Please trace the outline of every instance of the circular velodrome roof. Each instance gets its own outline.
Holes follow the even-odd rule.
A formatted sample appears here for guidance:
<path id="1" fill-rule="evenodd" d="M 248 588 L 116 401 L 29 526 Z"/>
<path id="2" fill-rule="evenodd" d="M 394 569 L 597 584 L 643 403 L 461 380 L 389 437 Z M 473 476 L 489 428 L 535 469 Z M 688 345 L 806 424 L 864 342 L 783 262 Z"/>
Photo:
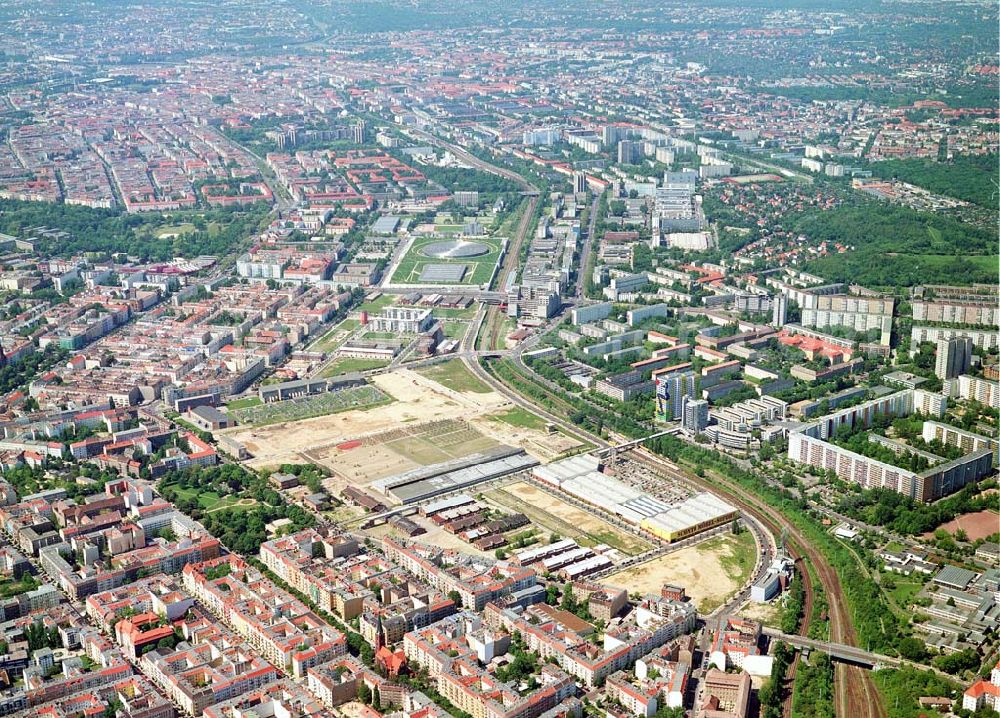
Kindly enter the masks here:
<path id="1" fill-rule="evenodd" d="M 477 257 L 487 254 L 491 251 L 491 247 L 485 243 L 462 240 L 447 240 L 428 244 L 421 248 L 421 253 L 427 256 L 444 259 Z"/>

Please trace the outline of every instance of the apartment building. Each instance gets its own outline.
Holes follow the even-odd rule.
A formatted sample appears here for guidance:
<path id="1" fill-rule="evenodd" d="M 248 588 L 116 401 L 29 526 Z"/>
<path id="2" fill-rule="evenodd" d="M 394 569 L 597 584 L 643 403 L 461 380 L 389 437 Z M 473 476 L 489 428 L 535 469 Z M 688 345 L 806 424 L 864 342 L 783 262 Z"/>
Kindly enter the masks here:
<path id="1" fill-rule="evenodd" d="M 491 601 L 535 585 L 537 576 L 533 570 L 514 566 L 506 562 L 493 562 L 488 559 L 466 556 L 432 547 L 385 537 L 382 542 L 383 549 L 389 559 L 411 573 L 426 581 L 434 588 L 446 594 L 456 591 L 461 598 L 463 607 L 480 611 Z"/>
<path id="2" fill-rule="evenodd" d="M 206 563 L 186 565 L 183 572 L 183 580 L 186 590 L 247 641 L 258 652 L 274 665 L 290 671 L 295 678 L 303 678 L 309 668 L 347 653 L 345 637 L 313 613 L 307 606 L 276 586 L 258 571 L 232 554 Z"/>
<path id="3" fill-rule="evenodd" d="M 157 574 L 110 590 L 88 596 L 85 602 L 85 613 L 101 630 L 109 631 L 116 620 L 126 613 L 153 613 L 171 622 L 180 620 L 194 604 L 194 599 L 184 592 L 179 577 L 162 574 Z"/>
<path id="4" fill-rule="evenodd" d="M 140 662 L 141 670 L 165 692 L 174 703 L 191 715 L 201 715 L 209 706 L 238 697 L 281 678 L 279 671 L 265 660 L 248 644 L 215 622 L 213 618 L 200 613 L 195 618 L 181 622 L 180 628 L 188 645 L 179 650 L 162 652 L 154 650 L 143 655 Z"/>
<path id="5" fill-rule="evenodd" d="M 606 632 L 602 645 L 595 645 L 555 619 L 541 620 L 528 620 L 523 611 L 502 607 L 492 603 L 487 606 L 485 620 L 491 625 L 512 632 L 519 632 L 530 650 L 537 652 L 542 660 L 554 659 L 561 669 L 591 687 L 598 685 L 614 672 L 628 668 L 640 657 L 695 628 L 696 613 L 691 605 L 666 600 L 649 602 L 642 612 L 637 612 L 636 623 L 616 627 Z"/>
<path id="6" fill-rule="evenodd" d="M 869 426 L 877 416 L 904 416 L 915 411 L 928 409 L 928 397 L 941 397 L 919 389 L 907 389 L 836 412 L 790 432 L 788 455 L 792 460 L 833 471 L 843 480 L 858 484 L 865 488 L 887 488 L 923 502 L 932 501 L 954 492 L 987 474 L 992 470 L 993 455 L 991 450 L 975 451 L 956 460 L 938 463 L 921 472 L 917 473 L 857 454 L 827 441 L 842 426 Z"/>
<path id="7" fill-rule="evenodd" d="M 913 319 L 916 324 L 921 322 L 997 327 L 1000 322 L 1000 310 L 997 305 L 997 297 L 983 301 L 936 301 L 916 300 L 912 302 Z"/>
<path id="8" fill-rule="evenodd" d="M 492 674 L 479 667 L 479 661 L 470 647 L 475 633 L 487 636 L 478 617 L 469 613 L 447 619 L 423 630 L 407 633 L 404 639 L 404 653 L 410 662 L 427 669 L 431 678 L 435 680 L 438 692 L 459 709 L 477 718 L 537 718 L 574 694 L 576 690 L 575 682 L 563 671 L 551 665 L 544 665 L 536 678 L 541 685 L 522 694 L 515 687 L 500 681 Z"/>
<path id="9" fill-rule="evenodd" d="M 333 718 L 339 715 L 326 707 L 304 687 L 287 679 L 279 680 L 206 708 L 202 714 L 204 718 Z"/>
<path id="10" fill-rule="evenodd" d="M 324 610 L 345 620 L 353 619 L 361 613 L 366 599 L 373 595 L 371 590 L 351 578 L 353 563 L 347 560 L 362 553 L 356 540 L 345 535 L 335 535 L 326 530 L 309 529 L 261 544 L 259 556 L 265 566 L 293 588 L 308 596 Z"/>
<path id="11" fill-rule="evenodd" d="M 989 450 L 993 452 L 995 461 L 1000 443 L 995 439 L 990 438 L 943 423 L 932 421 L 925 421 L 922 428 L 922 437 L 925 442 L 937 440 L 947 445 L 959 447 L 963 452 L 968 453 L 984 450 Z"/>
<path id="12" fill-rule="evenodd" d="M 991 408 L 1000 408 L 1000 382 L 983 379 L 967 375 L 960 375 L 958 379 L 958 393 L 961 399 L 974 400 Z"/>

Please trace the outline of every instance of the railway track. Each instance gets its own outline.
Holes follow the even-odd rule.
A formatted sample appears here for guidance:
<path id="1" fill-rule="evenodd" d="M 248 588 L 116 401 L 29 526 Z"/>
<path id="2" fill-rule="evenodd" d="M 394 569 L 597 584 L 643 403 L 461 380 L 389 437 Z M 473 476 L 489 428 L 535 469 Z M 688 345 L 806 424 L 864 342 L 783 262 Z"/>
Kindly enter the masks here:
<path id="1" fill-rule="evenodd" d="M 815 588 L 805 562 L 810 563 L 826 593 L 830 626 L 830 640 L 850 645 L 857 645 L 856 635 L 843 599 L 839 577 L 821 553 L 813 547 L 799 529 L 770 506 L 722 476 L 718 476 L 711 482 L 684 471 L 678 466 L 640 446 L 632 451 L 634 457 L 668 475 L 722 495 L 743 510 L 752 515 L 776 535 L 784 533 L 788 537 L 787 548 L 790 554 L 800 565 L 806 597 L 800 634 L 805 635 L 815 617 Z M 868 671 L 857 667 L 837 664 L 834 686 L 836 713 L 843 718 L 887 718 L 887 714 Z M 553 400 L 559 399 L 538 382 L 531 382 Z M 791 694 L 784 702 L 786 716 L 791 716 Z M 794 677 L 798 664 L 796 659 L 790 672 L 790 679 Z M 589 432 L 576 431 L 589 436 Z M 529 404 L 536 403 L 528 397 Z"/>
<path id="2" fill-rule="evenodd" d="M 799 635 L 807 636 L 813 615 L 814 607 L 814 588 L 812 584 L 812 578 L 805 560 L 800 557 L 796 561 L 799 571 L 799 578 L 803 583 L 804 600 L 803 607 L 803 614 L 798 631 Z M 782 715 L 788 718 L 792 717 L 792 705 L 794 680 L 800 660 L 800 653 L 796 651 L 790 664 L 782 688 L 783 695 L 782 706 Z"/>
<path id="3" fill-rule="evenodd" d="M 719 475 L 717 483 L 710 483 L 682 472 L 680 468 L 641 448 L 634 452 L 660 467 L 671 466 L 668 474 L 722 494 L 774 531 L 788 535 L 792 540 L 789 549 L 795 559 L 807 559 L 812 565 L 827 596 L 830 624 L 830 639 L 838 642 L 856 646 L 856 635 L 846 607 L 837 574 L 818 550 L 813 547 L 799 530 L 771 507 Z M 840 718 L 887 718 L 887 714 L 868 671 L 838 663 L 834 686 L 836 693 L 835 705 Z M 538 203 L 538 196 L 529 196 L 529 201 L 498 277 L 498 288 L 503 289 L 511 273 L 519 266 L 521 249 Z M 512 172 L 489 164 L 458 147 L 427 134 L 427 140 L 452 150 L 458 157 L 483 170 L 514 179 Z M 486 321 L 487 337 L 492 349 L 496 348 L 502 323 L 498 307 L 490 307 Z M 806 594 L 806 614 L 799 631 L 807 631 L 812 619 L 814 590 L 810 576 Z M 520 403 L 534 406 L 535 402 L 504 385 L 504 393 L 513 398 L 516 394 Z M 478 361 L 472 361 L 477 372 L 497 381 Z M 565 404 L 538 383 L 532 382 L 549 395 L 555 406 Z M 516 181 L 531 189 L 538 191 L 522 177 L 516 175 Z M 590 433 L 573 427 L 573 434 L 590 437 Z M 556 423 L 567 427 L 566 419 L 560 416 Z M 555 418 L 549 411 L 541 411 L 542 415 Z M 790 715 L 790 702 L 786 702 L 786 715 Z M 802 577 L 808 577 L 808 570 L 801 570 Z"/>
<path id="4" fill-rule="evenodd" d="M 739 507 L 752 513 L 773 531 L 784 532 L 791 539 L 788 548 L 794 559 L 805 558 L 811 563 L 826 593 L 830 623 L 830 640 L 850 645 L 857 645 L 856 635 L 843 599 L 839 578 L 834 570 L 818 550 L 813 547 L 793 524 L 776 513 L 768 504 L 745 492 L 730 481 L 718 475 L 714 483 L 683 473 L 678 466 L 655 455 L 641 447 L 634 452 L 662 470 L 722 495 Z M 834 682 L 835 700 L 838 715 L 844 718 L 887 718 L 887 713 L 869 672 L 858 667 L 837 664 L 837 678 Z M 806 632 L 812 620 L 814 588 L 810 581 L 806 595 L 808 621 L 804 619 L 800 633 Z M 786 697 L 786 715 L 790 715 L 790 699 Z M 802 570 L 801 574 L 808 577 L 808 571 Z"/>

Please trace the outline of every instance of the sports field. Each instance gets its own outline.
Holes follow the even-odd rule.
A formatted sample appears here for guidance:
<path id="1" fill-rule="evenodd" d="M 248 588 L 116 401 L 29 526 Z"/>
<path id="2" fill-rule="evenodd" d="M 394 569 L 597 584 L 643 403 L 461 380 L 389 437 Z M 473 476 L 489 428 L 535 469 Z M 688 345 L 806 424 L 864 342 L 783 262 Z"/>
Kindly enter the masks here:
<path id="1" fill-rule="evenodd" d="M 948 522 L 937 527 L 953 534 L 960 530 L 964 531 L 969 541 L 975 541 L 979 539 L 984 539 L 997 532 L 1000 527 L 1000 515 L 991 511 L 986 510 L 977 512 L 963 514 Z M 922 538 L 929 539 L 933 538 L 933 532 L 927 532 Z"/>
<path id="2" fill-rule="evenodd" d="M 430 255 L 425 250 L 446 240 L 440 237 L 422 237 L 415 240 L 397 266 L 390 280 L 391 284 L 454 284 L 458 286 L 477 286 L 489 281 L 499 258 L 502 240 L 494 237 L 477 237 L 469 241 L 489 247 L 488 252 L 477 256 L 457 257 L 446 257 Z M 450 267 L 466 266 L 466 271 L 460 280 L 429 280 L 421 278 L 428 265 L 440 265 Z"/>

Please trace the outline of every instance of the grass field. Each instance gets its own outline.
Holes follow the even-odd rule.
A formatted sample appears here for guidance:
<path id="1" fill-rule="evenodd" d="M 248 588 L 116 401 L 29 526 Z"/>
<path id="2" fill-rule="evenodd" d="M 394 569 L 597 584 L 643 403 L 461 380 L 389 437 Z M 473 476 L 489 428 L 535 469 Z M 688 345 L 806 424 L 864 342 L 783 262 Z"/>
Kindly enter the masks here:
<path id="1" fill-rule="evenodd" d="M 369 313 L 369 314 L 377 312 L 384 308 L 393 304 L 396 298 L 392 295 L 383 294 L 373 301 L 367 301 L 361 304 L 357 309 L 357 311 L 364 311 Z"/>
<path id="2" fill-rule="evenodd" d="M 257 426 L 306 419 L 354 409 L 367 408 L 392 402 L 392 398 L 375 387 L 370 385 L 366 385 L 278 402 L 264 404 L 232 412 L 241 423 Z"/>
<path id="3" fill-rule="evenodd" d="M 469 371 L 461 360 L 454 359 L 443 363 L 433 365 L 419 371 L 420 374 L 448 388 L 458 392 L 489 393 L 493 390 L 473 375 Z"/>
<path id="4" fill-rule="evenodd" d="M 955 262 L 955 255 L 927 254 L 906 254 L 900 256 L 928 270 L 936 270 L 949 266 Z M 976 270 L 991 273 L 995 276 L 1000 272 L 1000 255 L 963 255 L 961 258 L 963 262 L 969 262 Z M 941 232 L 934 228 L 928 228 L 928 232 L 940 238 Z"/>
<path id="5" fill-rule="evenodd" d="M 216 491 L 199 491 L 194 488 L 176 488 L 177 493 L 180 498 L 195 498 L 201 508 L 208 512 L 225 509 L 246 510 L 257 503 L 254 499 L 241 499 L 235 496 L 220 496 Z"/>
<path id="6" fill-rule="evenodd" d="M 329 353 L 337 349 L 347 338 L 350 332 L 357 328 L 361 323 L 355 319 L 345 319 L 313 342 L 308 347 L 308 351 L 320 351 Z"/>
<path id="7" fill-rule="evenodd" d="M 748 530 L 738 535 L 721 534 L 698 544 L 675 551 L 609 576 L 600 582 L 642 594 L 658 591 L 664 582 L 683 585 L 700 613 L 710 613 L 731 597 L 748 579 L 756 559 L 754 538 Z"/>
<path id="8" fill-rule="evenodd" d="M 192 222 L 177 222 L 179 223 L 164 225 L 153 228 L 142 228 L 142 231 L 147 231 L 158 238 L 165 239 L 190 234 L 198 230 Z M 218 222 L 209 222 L 206 226 L 206 230 L 211 236 L 219 233 L 221 226 Z"/>
<path id="9" fill-rule="evenodd" d="M 387 366 L 389 362 L 379 359 L 358 358 L 350 357 L 337 358 L 321 371 L 319 376 L 326 378 L 348 373 L 364 371 L 381 368 Z"/>
<path id="10" fill-rule="evenodd" d="M 183 223 L 179 224 L 162 227 L 156 230 L 156 236 L 159 238 L 163 238 L 176 235 L 187 234 L 195 231 L 195 226 L 191 223 Z"/>
<path id="11" fill-rule="evenodd" d="M 429 432 L 416 429 L 411 435 L 385 442 L 385 446 L 400 455 L 420 465 L 430 465 L 462 457 L 494 448 L 497 444 L 494 440 L 481 434 L 471 427 L 461 422 L 449 422 L 447 426 Z"/>
<path id="12" fill-rule="evenodd" d="M 916 595 L 924 585 L 918 578 L 908 577 L 892 573 L 885 573 L 882 579 L 884 581 L 892 581 L 895 587 L 888 591 L 891 598 L 901 609 L 907 609 Z"/>
<path id="13" fill-rule="evenodd" d="M 452 319 L 470 319 L 474 317 L 478 309 L 478 305 L 474 304 L 465 309 L 445 307 L 434 307 L 433 312 L 434 316 L 441 320 Z"/>
<path id="14" fill-rule="evenodd" d="M 546 420 L 520 407 L 515 407 L 505 412 L 488 417 L 491 419 L 502 422 L 518 428 L 522 428 L 538 430 L 544 430 L 546 424 Z"/>
<path id="15" fill-rule="evenodd" d="M 728 542 L 731 552 L 720 555 L 720 564 L 740 585 L 748 578 L 756 562 L 756 544 L 751 533 L 746 530 L 736 536 L 734 540 Z M 706 550 L 711 551 L 720 547 L 726 542 L 727 536 L 723 535 L 708 540 L 703 545 Z"/>
<path id="16" fill-rule="evenodd" d="M 258 397 L 246 397 L 227 403 L 226 405 L 227 409 L 231 411 L 253 407 L 262 403 Z"/>
<path id="17" fill-rule="evenodd" d="M 474 241 L 490 246 L 489 253 L 475 257 L 449 259 L 429 256 L 423 253 L 423 247 L 442 241 L 439 236 L 416 239 L 407 252 L 400 261 L 391 279 L 392 283 L 419 284 L 422 271 L 427 264 L 465 265 L 468 269 L 461 282 L 451 282 L 456 286 L 464 286 L 481 285 L 490 279 L 499 257 L 501 240 L 493 237 L 477 237 Z M 434 282 L 434 284 L 443 284 L 446 282 Z"/>

